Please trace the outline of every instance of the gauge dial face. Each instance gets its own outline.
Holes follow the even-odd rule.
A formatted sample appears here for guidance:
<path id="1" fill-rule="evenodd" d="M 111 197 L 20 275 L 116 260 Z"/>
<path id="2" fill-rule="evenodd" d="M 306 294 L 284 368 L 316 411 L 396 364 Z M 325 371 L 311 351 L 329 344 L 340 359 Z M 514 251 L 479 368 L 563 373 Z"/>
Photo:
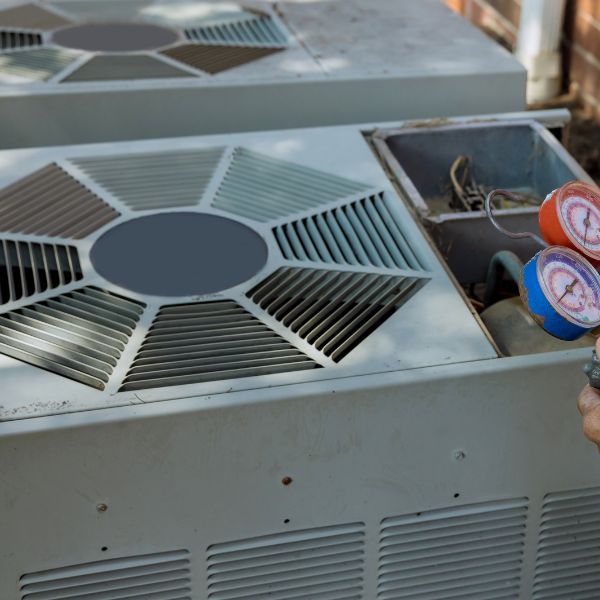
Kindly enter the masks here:
<path id="1" fill-rule="evenodd" d="M 542 252 L 537 264 L 538 278 L 544 294 L 555 310 L 570 320 L 580 325 L 591 328 L 600 323 L 600 278 L 595 270 L 587 261 L 571 250 L 559 247 L 550 247 Z"/>
<path id="2" fill-rule="evenodd" d="M 591 255 L 595 258 L 600 258 L 600 196 L 590 187 L 575 183 L 565 187 L 559 200 L 558 208 L 564 228 L 571 240 L 587 254 Z"/>

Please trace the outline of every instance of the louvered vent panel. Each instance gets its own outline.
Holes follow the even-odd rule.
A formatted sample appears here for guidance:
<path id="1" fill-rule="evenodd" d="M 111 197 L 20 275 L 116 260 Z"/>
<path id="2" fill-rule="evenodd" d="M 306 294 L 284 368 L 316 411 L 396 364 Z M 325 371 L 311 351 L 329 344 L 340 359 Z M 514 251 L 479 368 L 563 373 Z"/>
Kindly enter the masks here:
<path id="1" fill-rule="evenodd" d="M 153 6 L 143 12 L 143 19 L 160 25 L 173 27 L 178 29 L 193 28 L 252 19 L 263 13 L 254 8 L 250 9 L 244 8 L 238 4 L 227 2 L 199 2 L 193 4 L 183 0 L 185 10 L 181 10 L 182 6 L 177 0 L 173 2 L 154 2 Z"/>
<path id="2" fill-rule="evenodd" d="M 42 45 L 42 38 L 40 34 L 31 32 L 9 31 L 0 31 L 0 52 L 10 50 L 16 50 L 38 46 Z"/>
<path id="3" fill-rule="evenodd" d="M 138 321 L 143 309 L 141 304 L 92 287 L 86 287 L 13 311 L 0 314 L 0 352 L 6 355 L 96 388 L 103 389 Z"/>
<path id="4" fill-rule="evenodd" d="M 0 26 L 22 28 L 45 29 L 52 29 L 68 25 L 70 22 L 57 14 L 31 3 L 15 6 L 4 10 L 0 10 Z"/>
<path id="5" fill-rule="evenodd" d="M 340 360 L 394 313 L 404 303 L 426 283 L 427 279 L 361 273 L 292 268 L 281 268 L 249 292 L 248 296 L 262 308 L 322 352 L 336 361 Z"/>
<path id="6" fill-rule="evenodd" d="M 132 210 L 145 210 L 198 205 L 223 153 L 223 148 L 212 148 L 205 150 L 197 150 L 163 153 L 133 154 L 103 157 L 80 158 L 72 161 L 78 167 Z"/>
<path id="7" fill-rule="evenodd" d="M 310 369 L 318 367 L 316 363 L 231 300 L 164 307 L 157 316 L 122 386 L 121 391 L 187 384 Z"/>
<path id="8" fill-rule="evenodd" d="M 87 20 L 108 22 L 109 21 L 124 21 L 135 20 L 143 16 L 145 11 L 153 2 L 153 0 L 56 0 L 50 4 L 76 20 L 86 21 Z"/>
<path id="9" fill-rule="evenodd" d="M 0 230 L 9 232 L 63 237 L 79 239 L 98 229 L 118 216 L 115 210 L 55 164 L 51 164 L 14 183 L 0 191 Z"/>
<path id="10" fill-rule="evenodd" d="M 237 148 L 235 152 L 230 166 L 218 190 L 213 205 L 218 208 L 229 212 L 263 222 L 282 217 L 337 200 L 367 189 L 366 185 L 314 169 L 276 159 L 242 148 Z"/>
<path id="11" fill-rule="evenodd" d="M 268 600 L 308 599 L 315 600 L 358 600 L 362 598 L 364 561 L 364 523 L 349 524 L 278 534 L 211 546 L 208 550 L 208 599 L 213 600 Z"/>
<path id="12" fill-rule="evenodd" d="M 380 550 L 378 600 L 424 599 L 439 600 L 469 598 L 483 600 L 519 598 L 519 592 L 528 503 L 526 498 L 485 503 L 432 511 L 385 519 L 382 523 Z"/>
<path id="13" fill-rule="evenodd" d="M 544 500 L 538 545 L 533 600 L 588 600 L 600 598 L 600 488 L 548 494 Z"/>
<path id="14" fill-rule="evenodd" d="M 280 51 L 282 48 L 264 47 L 244 47 L 238 46 L 187 44 L 168 49 L 161 52 L 166 56 L 199 70 L 209 73 L 214 74 L 249 63 Z"/>
<path id="15" fill-rule="evenodd" d="M 188 40 L 204 44 L 251 46 L 267 47 L 271 46 L 278 47 L 286 45 L 287 41 L 286 37 L 273 20 L 268 15 L 257 15 L 253 17 L 232 22 L 218 23 L 201 27 L 186 29 L 185 34 Z"/>
<path id="16" fill-rule="evenodd" d="M 311 260 L 331 263 L 422 270 L 423 266 L 416 253 L 411 247 L 399 221 L 389 207 L 383 194 L 377 194 L 347 205 L 276 227 L 273 231 L 283 255 L 290 260 Z"/>
<path id="17" fill-rule="evenodd" d="M 188 77 L 194 77 L 195 75 L 177 68 L 163 61 L 150 56 L 140 55 L 112 55 L 96 56 L 92 58 L 81 67 L 62 80 L 66 82 L 77 82 L 119 80 L 154 79 Z"/>
<path id="18" fill-rule="evenodd" d="M 0 240 L 0 304 L 4 304 L 34 295 L 60 286 L 69 284 L 82 278 L 82 272 L 76 248 L 69 246 L 12 241 L 8 240 Z"/>
<path id="19" fill-rule="evenodd" d="M 77 53 L 65 50 L 54 48 L 40 48 L 36 49 L 9 52 L 5 54 L 0 54 L 0 78 L 3 74 L 27 79 L 33 81 L 42 81 L 47 80 L 61 71 L 73 62 L 78 55 Z"/>
<path id="20" fill-rule="evenodd" d="M 141 556 L 129 557 L 83 564 L 24 575 L 20 580 L 21 600 L 134 600 L 192 600 L 192 590 L 189 551 L 180 550 Z"/>

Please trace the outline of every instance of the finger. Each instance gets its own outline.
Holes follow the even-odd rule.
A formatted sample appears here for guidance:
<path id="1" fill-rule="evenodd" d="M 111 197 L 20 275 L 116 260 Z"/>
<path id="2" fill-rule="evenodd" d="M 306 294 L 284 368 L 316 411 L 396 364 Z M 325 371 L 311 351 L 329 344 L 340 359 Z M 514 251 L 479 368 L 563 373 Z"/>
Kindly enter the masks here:
<path id="1" fill-rule="evenodd" d="M 586 438 L 598 445 L 600 442 L 600 410 L 592 410 L 583 417 L 583 432 Z"/>
<path id="2" fill-rule="evenodd" d="M 600 407 L 600 391 L 588 385 L 586 385 L 581 392 L 578 398 L 578 408 L 581 415 L 583 416 Z"/>

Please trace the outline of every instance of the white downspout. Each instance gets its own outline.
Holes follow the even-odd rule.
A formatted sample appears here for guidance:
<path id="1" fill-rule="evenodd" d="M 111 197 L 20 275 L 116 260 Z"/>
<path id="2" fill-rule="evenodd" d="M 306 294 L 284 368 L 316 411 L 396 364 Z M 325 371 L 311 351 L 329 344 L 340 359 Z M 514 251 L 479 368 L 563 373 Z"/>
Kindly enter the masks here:
<path id="1" fill-rule="evenodd" d="M 565 5 L 565 0 L 523 0 L 522 5 L 516 53 L 517 58 L 526 68 L 528 72 L 527 95 L 527 103 L 543 102 L 552 99 L 559 94 L 561 86 L 561 75 L 560 44 Z"/>

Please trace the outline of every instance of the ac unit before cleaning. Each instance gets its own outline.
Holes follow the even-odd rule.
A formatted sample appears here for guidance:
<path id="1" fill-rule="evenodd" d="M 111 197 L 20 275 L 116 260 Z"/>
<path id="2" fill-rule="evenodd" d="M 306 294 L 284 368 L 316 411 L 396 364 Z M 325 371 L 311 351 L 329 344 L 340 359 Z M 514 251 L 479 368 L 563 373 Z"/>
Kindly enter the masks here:
<path id="1" fill-rule="evenodd" d="M 210 0 L 11 0 L 0 7 L 0 131 L 0 143 L 2 148 L 120 140 L 375 121 L 523 110 L 526 72 L 516 60 L 436 0 L 372 0 L 367 10 L 360 0 L 309 3 L 254 0 L 239 3 Z"/>
<path id="2" fill-rule="evenodd" d="M 357 126 L 4 151 L 0 155 L 0 594 L 6 600 L 77 598 L 152 598 L 157 600 L 291 598 L 520 598 L 581 597 L 600 588 L 596 566 L 598 456 L 583 440 L 574 403 L 589 348 L 502 358 L 436 253 L 428 237 L 397 192 Z"/>

